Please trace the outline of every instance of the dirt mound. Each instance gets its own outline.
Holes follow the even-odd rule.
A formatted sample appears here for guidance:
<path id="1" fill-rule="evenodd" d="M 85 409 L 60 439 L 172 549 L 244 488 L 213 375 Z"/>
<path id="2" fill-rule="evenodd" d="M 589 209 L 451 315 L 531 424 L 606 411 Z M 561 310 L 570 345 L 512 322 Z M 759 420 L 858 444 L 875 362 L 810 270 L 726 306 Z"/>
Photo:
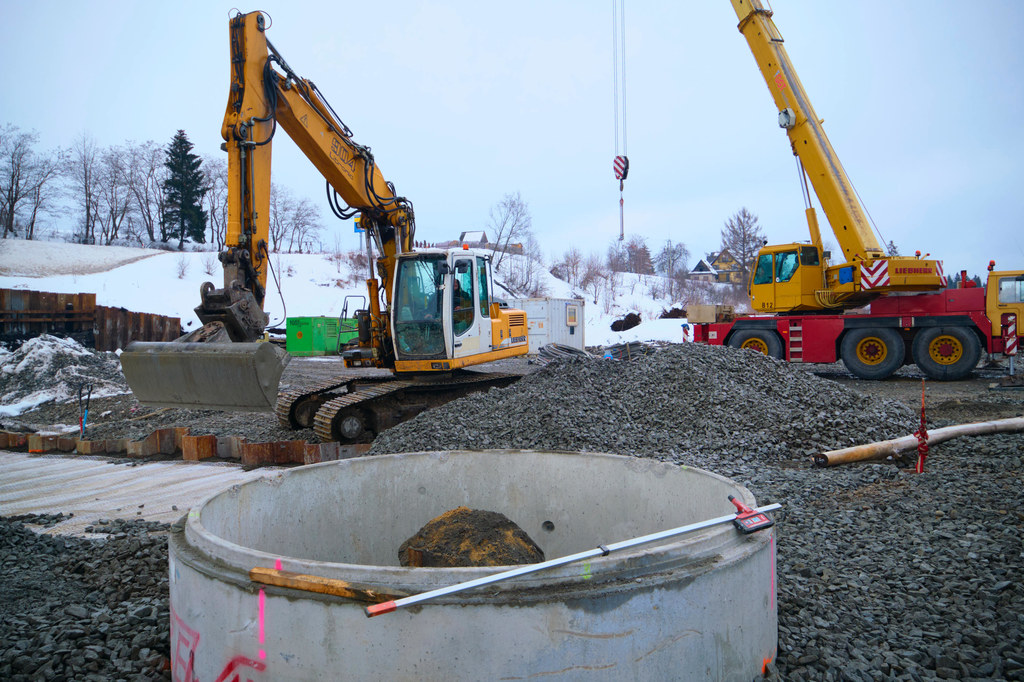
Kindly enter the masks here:
<path id="1" fill-rule="evenodd" d="M 92 385 L 92 398 L 121 394 L 129 391 L 121 371 L 118 357 L 113 353 L 98 352 L 85 348 L 73 339 L 42 335 L 25 342 L 17 351 L 0 355 L 0 401 L 12 415 L 50 400 L 61 402 L 77 400 L 79 387 Z"/>
<path id="2" fill-rule="evenodd" d="M 611 330 L 617 332 L 625 331 L 633 328 L 641 324 L 642 320 L 639 314 L 635 313 L 630 313 L 621 319 L 615 320 L 611 325 Z"/>
<path id="3" fill-rule="evenodd" d="M 544 554 L 532 539 L 516 524 L 500 513 L 486 510 L 475 510 L 460 506 L 433 519 L 399 547 L 399 558 L 402 566 L 433 567 L 500 566 L 536 563 L 544 561 Z"/>

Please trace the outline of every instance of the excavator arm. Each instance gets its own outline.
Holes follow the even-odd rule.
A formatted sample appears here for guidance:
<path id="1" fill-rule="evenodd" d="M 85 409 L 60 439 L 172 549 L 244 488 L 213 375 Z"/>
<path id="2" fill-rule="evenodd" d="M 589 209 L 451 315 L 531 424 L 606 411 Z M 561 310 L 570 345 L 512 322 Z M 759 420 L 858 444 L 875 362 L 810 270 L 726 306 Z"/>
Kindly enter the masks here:
<path id="1" fill-rule="evenodd" d="M 371 353 L 377 366 L 389 366 L 390 328 L 381 311 L 379 288 L 390 298 L 397 254 L 411 250 L 416 227 L 411 202 L 398 196 L 377 167 L 370 149 L 355 142 L 348 127 L 341 121 L 312 82 L 296 75 L 267 39 L 263 13 L 236 14 L 230 21 L 231 85 L 222 128 L 228 159 L 228 215 L 225 251 L 218 255 L 224 269 L 221 289 L 208 282 L 201 285 L 201 304 L 194 310 L 204 326 L 171 343 L 131 343 L 122 355 L 122 368 L 132 390 L 143 404 L 241 410 L 274 410 L 278 383 L 289 356 L 279 349 L 261 341 L 269 319 L 264 311 L 269 253 L 269 229 L 272 145 L 278 126 L 286 132 L 326 180 L 332 207 L 341 218 L 360 214 L 360 222 L 377 246 L 377 280 L 370 271 L 367 280 L 370 295 L 369 330 Z"/>
<path id="2" fill-rule="evenodd" d="M 264 15 L 260 12 L 238 15 L 230 21 L 231 87 L 222 128 L 228 159 L 228 190 L 227 251 L 223 254 L 225 291 L 236 281 L 262 309 L 268 261 L 270 174 L 273 139 L 278 126 L 285 131 L 326 180 L 329 192 L 334 192 L 345 204 L 361 214 L 360 227 L 368 230 L 379 251 L 378 269 L 385 292 L 389 292 L 394 255 L 412 248 L 415 226 L 411 202 L 397 195 L 377 167 L 370 149 L 355 142 L 348 127 L 340 120 L 312 82 L 297 75 L 267 39 Z M 199 318 L 219 319 L 222 294 L 213 299 L 211 306 L 205 306 Z M 249 327 L 243 341 L 261 336 L 263 328 Z M 239 318 L 238 328 L 246 323 Z"/>

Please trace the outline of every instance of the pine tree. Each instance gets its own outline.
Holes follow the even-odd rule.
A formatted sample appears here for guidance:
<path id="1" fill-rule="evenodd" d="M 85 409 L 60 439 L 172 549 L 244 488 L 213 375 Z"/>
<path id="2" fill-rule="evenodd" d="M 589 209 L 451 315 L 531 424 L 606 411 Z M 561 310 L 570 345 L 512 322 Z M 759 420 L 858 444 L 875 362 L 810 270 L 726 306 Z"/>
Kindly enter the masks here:
<path id="1" fill-rule="evenodd" d="M 161 218 L 162 225 L 161 236 L 164 242 L 174 235 L 179 239 L 179 249 L 183 249 L 184 242 L 189 239 L 197 243 L 205 243 L 207 213 L 202 209 L 202 201 L 208 189 L 204 183 L 204 177 L 200 167 L 202 162 L 199 156 L 192 153 L 193 145 L 183 130 L 178 130 L 167 150 L 165 165 L 169 172 L 169 177 L 163 182 L 166 195 L 166 205 Z"/>

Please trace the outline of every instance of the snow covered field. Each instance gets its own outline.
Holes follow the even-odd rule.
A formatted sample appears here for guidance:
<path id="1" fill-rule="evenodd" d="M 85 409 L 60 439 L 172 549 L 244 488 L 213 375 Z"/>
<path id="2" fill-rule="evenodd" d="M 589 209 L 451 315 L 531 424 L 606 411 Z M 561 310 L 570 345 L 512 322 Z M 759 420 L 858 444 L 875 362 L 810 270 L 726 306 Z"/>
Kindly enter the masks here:
<path id="1" fill-rule="evenodd" d="M 220 265 L 214 252 L 169 252 L 159 250 L 0 239 L 0 287 L 66 293 L 96 293 L 98 304 L 141 312 L 180 317 L 186 330 L 195 329 L 199 323 L 192 309 L 199 303 L 199 286 L 206 281 L 221 284 Z M 548 294 L 552 298 L 585 298 L 585 338 L 587 346 L 600 346 L 637 341 L 683 341 L 682 319 L 660 320 L 657 315 L 679 303 L 650 296 L 650 288 L 662 278 L 618 273 L 614 290 L 600 294 L 596 305 L 593 297 L 542 271 Z M 341 315 L 347 295 L 355 297 L 348 309 L 364 307 L 366 291 L 362 273 L 350 273 L 344 265 L 337 267 L 325 254 L 274 254 L 271 264 L 281 282 L 281 295 L 273 281 L 268 281 L 266 308 L 273 326 L 283 326 L 285 317 Z M 643 324 L 625 332 L 612 332 L 609 325 L 629 312 L 640 313 Z"/>

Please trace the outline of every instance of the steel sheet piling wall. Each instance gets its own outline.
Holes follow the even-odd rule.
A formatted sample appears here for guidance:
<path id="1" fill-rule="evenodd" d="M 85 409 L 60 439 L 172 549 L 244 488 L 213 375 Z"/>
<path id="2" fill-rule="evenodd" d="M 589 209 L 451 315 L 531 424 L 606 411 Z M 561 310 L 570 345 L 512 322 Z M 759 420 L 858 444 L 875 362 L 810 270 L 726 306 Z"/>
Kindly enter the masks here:
<path id="1" fill-rule="evenodd" d="M 42 334 L 69 335 L 81 339 L 90 335 L 97 350 L 112 351 L 125 347 L 129 341 L 172 341 L 181 335 L 180 318 L 130 311 L 123 309 L 96 305 L 96 295 L 91 293 L 64 294 L 47 292 L 9 289 L 0 289 L 0 337 L 31 338 Z"/>

